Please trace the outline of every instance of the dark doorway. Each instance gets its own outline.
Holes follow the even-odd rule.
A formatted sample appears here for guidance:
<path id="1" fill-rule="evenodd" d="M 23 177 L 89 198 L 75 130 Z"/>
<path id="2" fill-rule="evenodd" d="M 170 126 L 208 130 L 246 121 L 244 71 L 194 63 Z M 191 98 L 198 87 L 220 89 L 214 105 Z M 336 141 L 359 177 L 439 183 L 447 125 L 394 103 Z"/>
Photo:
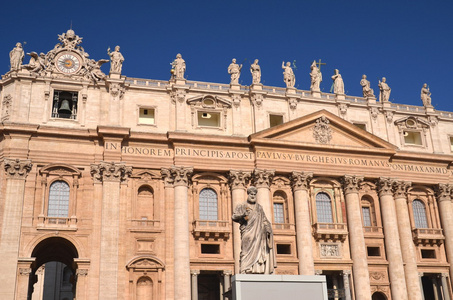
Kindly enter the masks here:
<path id="1" fill-rule="evenodd" d="M 221 274 L 218 272 L 201 271 L 201 272 L 198 276 L 198 300 L 220 300 L 221 284 Z"/>
<path id="2" fill-rule="evenodd" d="M 387 300 L 387 298 L 383 293 L 379 292 L 375 292 L 372 296 L 372 300 Z"/>

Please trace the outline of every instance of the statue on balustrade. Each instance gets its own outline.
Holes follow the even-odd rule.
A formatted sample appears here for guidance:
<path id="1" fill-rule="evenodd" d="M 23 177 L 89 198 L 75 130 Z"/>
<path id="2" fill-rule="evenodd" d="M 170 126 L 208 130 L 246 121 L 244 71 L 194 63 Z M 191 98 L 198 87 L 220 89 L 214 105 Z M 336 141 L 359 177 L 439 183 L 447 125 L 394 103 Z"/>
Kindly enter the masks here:
<path id="1" fill-rule="evenodd" d="M 24 57 L 24 51 L 21 43 L 16 43 L 16 47 L 11 50 L 9 55 L 10 57 L 10 70 L 19 70 L 22 64 Z"/>
<path id="2" fill-rule="evenodd" d="M 182 59 L 182 55 L 178 53 L 175 60 L 171 63 L 172 69 L 171 68 L 172 78 L 177 79 L 184 79 L 184 74 L 186 69 L 186 65 L 184 59 Z"/>
<path id="3" fill-rule="evenodd" d="M 381 82 L 380 80 L 378 85 L 380 89 L 379 100 L 381 102 L 388 102 L 390 97 L 391 89 L 386 82 L 386 79 L 387 78 L 383 77 Z"/>
<path id="4" fill-rule="evenodd" d="M 235 58 L 233 58 L 231 63 L 228 68 L 228 73 L 229 73 L 231 77 L 231 81 L 230 84 L 238 84 L 239 82 L 239 78 L 241 73 L 242 65 L 238 65 Z"/>
<path id="5" fill-rule="evenodd" d="M 110 64 L 110 73 L 116 73 L 121 74 L 122 69 L 122 65 L 124 61 L 124 58 L 120 51 L 119 52 L 120 48 L 119 46 L 116 46 L 114 51 L 112 53 L 108 47 L 107 52 L 111 59 Z"/>
<path id="6" fill-rule="evenodd" d="M 363 97 L 368 98 L 375 98 L 374 91 L 370 86 L 370 82 L 367 80 L 367 76 L 363 74 L 362 79 L 360 82 L 361 87 L 362 85 Z"/>
<path id="7" fill-rule="evenodd" d="M 314 92 L 319 92 L 320 90 L 320 84 L 322 81 L 322 74 L 315 61 L 314 60 L 311 66 L 311 73 L 310 71 L 311 83 L 310 90 Z"/>
<path id="8" fill-rule="evenodd" d="M 294 88 L 295 84 L 295 76 L 293 70 L 291 66 L 291 62 L 287 62 L 285 66 L 285 64 L 286 63 L 282 62 L 282 68 L 284 71 L 283 73 L 284 77 L 284 82 L 286 83 L 286 87 L 289 88 Z"/>
<path id="9" fill-rule="evenodd" d="M 431 101 L 431 93 L 427 84 L 425 83 L 422 88 L 421 91 L 421 99 L 425 107 L 430 107 L 432 106 Z"/>
<path id="10" fill-rule="evenodd" d="M 338 69 L 335 69 L 334 71 L 334 75 L 331 77 L 333 81 L 333 89 L 335 94 L 339 94 L 341 95 L 345 94 L 344 85 L 344 83 L 341 74 L 340 74 Z"/>
<path id="11" fill-rule="evenodd" d="M 272 274 L 276 265 L 275 254 L 273 244 L 273 235 L 271 223 L 268 220 L 261 205 L 257 203 L 257 191 L 256 187 L 252 186 L 247 189 L 248 198 L 247 201 L 236 206 L 232 217 L 233 221 L 240 224 L 241 240 L 240 269 L 240 274 Z"/>
<path id="12" fill-rule="evenodd" d="M 252 76 L 252 83 L 255 84 L 260 84 L 261 78 L 261 70 L 259 64 L 258 65 L 259 60 L 257 59 L 255 59 L 253 65 L 252 63 L 250 69 Z"/>

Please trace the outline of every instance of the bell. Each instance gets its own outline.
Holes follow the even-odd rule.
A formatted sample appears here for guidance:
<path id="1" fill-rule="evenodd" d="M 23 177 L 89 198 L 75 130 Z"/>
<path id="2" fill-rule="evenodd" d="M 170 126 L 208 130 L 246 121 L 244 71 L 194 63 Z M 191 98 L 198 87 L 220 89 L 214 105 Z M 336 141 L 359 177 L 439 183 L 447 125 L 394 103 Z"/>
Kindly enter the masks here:
<path id="1" fill-rule="evenodd" d="M 67 99 L 63 99 L 61 102 L 60 109 L 59 107 L 58 113 L 61 114 L 72 114 L 72 110 L 71 110 L 69 101 Z"/>

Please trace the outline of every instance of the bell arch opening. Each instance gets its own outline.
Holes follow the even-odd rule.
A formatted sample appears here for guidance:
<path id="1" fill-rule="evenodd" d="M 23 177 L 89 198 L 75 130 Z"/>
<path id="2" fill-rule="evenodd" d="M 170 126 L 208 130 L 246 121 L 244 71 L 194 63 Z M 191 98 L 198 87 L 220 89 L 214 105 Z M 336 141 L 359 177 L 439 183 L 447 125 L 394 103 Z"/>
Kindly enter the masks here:
<path id="1" fill-rule="evenodd" d="M 76 294 L 76 275 L 77 264 L 73 261 L 79 257 L 77 249 L 71 242 L 64 238 L 58 237 L 50 237 L 38 243 L 33 250 L 31 255 L 35 260 L 31 267 L 31 271 L 29 279 L 28 291 L 28 295 L 27 299 L 65 299 L 63 298 L 73 299 Z"/>

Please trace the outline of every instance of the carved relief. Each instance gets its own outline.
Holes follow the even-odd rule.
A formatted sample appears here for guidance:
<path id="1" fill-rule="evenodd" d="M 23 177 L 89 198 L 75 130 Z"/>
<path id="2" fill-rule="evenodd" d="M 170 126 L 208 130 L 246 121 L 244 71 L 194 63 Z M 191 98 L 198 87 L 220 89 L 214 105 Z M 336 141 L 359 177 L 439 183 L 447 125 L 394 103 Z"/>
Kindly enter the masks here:
<path id="1" fill-rule="evenodd" d="M 339 246 L 338 244 L 320 244 L 320 256 L 323 257 L 340 257 L 340 253 Z"/>
<path id="2" fill-rule="evenodd" d="M 438 121 L 438 117 L 434 116 L 429 116 L 428 119 L 429 124 L 433 127 L 435 127 L 438 123 L 439 119 Z"/>
<path id="3" fill-rule="evenodd" d="M 360 184 L 363 180 L 363 177 L 355 176 L 345 175 L 343 179 L 343 183 L 345 194 L 352 193 L 358 193 Z"/>
<path id="4" fill-rule="evenodd" d="M 391 111 L 384 111 L 385 116 L 388 123 L 391 123 L 393 121 L 393 117 L 394 113 Z"/>
<path id="5" fill-rule="evenodd" d="M 176 102 L 182 103 L 185 101 L 186 93 L 186 91 L 182 89 L 176 89 L 172 91 L 171 90 L 170 95 L 171 99 L 173 104 L 178 103 Z"/>
<path id="6" fill-rule="evenodd" d="M 346 115 L 348 107 L 347 105 L 343 103 L 344 104 L 339 104 L 339 106 L 338 106 L 340 114 L 344 116 L 345 115 Z"/>
<path id="7" fill-rule="evenodd" d="M 32 167 L 32 164 L 30 160 L 11 159 L 5 158 L 4 161 L 4 167 L 8 178 L 21 179 L 25 179 L 27 176 Z"/>
<path id="8" fill-rule="evenodd" d="M 275 174 L 275 170 L 266 170 L 256 169 L 254 170 L 253 179 L 254 185 L 259 188 L 260 187 L 264 187 L 268 188 L 270 185 Z"/>
<path id="9" fill-rule="evenodd" d="M 235 107 L 239 107 L 241 102 L 241 96 L 236 94 L 232 95 L 232 102 Z"/>
<path id="10" fill-rule="evenodd" d="M 119 182 L 125 181 L 132 173 L 132 167 L 128 167 L 123 163 L 105 162 L 101 162 L 96 165 L 91 165 L 91 174 L 94 180 L 98 182 L 110 181 Z"/>
<path id="11" fill-rule="evenodd" d="M 297 108 L 297 106 L 298 102 L 296 98 L 289 98 L 288 101 L 290 108 L 291 109 L 293 110 Z"/>
<path id="12" fill-rule="evenodd" d="M 322 117 L 316 120 L 316 124 L 313 129 L 313 136 L 315 139 L 317 143 L 324 144 L 328 144 L 332 138 L 332 131 L 329 124 L 330 124 L 329 120 L 324 116 L 322 116 Z"/>
<path id="13" fill-rule="evenodd" d="M 303 190 L 307 190 L 308 188 L 309 183 L 313 176 L 313 173 L 309 172 L 301 172 L 293 171 L 290 178 L 291 179 L 292 187 L 294 191 L 302 189 Z"/>
<path id="14" fill-rule="evenodd" d="M 2 103 L 2 116 L 1 120 L 4 121 L 9 120 L 10 116 L 10 109 L 12 101 L 12 97 L 9 93 L 8 95 L 4 96 Z"/>
<path id="15" fill-rule="evenodd" d="M 374 120 L 376 120 L 379 114 L 379 112 L 378 108 L 374 107 L 372 107 L 370 111 L 371 115 Z"/>
<path id="16" fill-rule="evenodd" d="M 251 100 L 254 105 L 258 107 L 261 107 L 262 103 L 264 100 L 264 95 L 262 94 L 257 94 L 253 93 L 252 95 L 251 93 Z"/>
<path id="17" fill-rule="evenodd" d="M 109 86 L 109 90 L 110 94 L 114 97 L 119 97 L 121 100 L 124 96 L 125 90 L 125 88 L 123 85 L 116 83 L 111 83 Z"/>
<path id="18" fill-rule="evenodd" d="M 385 281 L 386 277 L 386 276 L 385 272 L 379 271 L 375 271 L 373 272 L 369 272 L 371 281 Z"/>
<path id="19" fill-rule="evenodd" d="M 229 177 L 229 181 L 231 188 L 232 189 L 240 188 L 245 190 L 246 182 L 250 180 L 251 176 L 251 172 L 247 172 L 234 170 L 230 170 Z"/>

